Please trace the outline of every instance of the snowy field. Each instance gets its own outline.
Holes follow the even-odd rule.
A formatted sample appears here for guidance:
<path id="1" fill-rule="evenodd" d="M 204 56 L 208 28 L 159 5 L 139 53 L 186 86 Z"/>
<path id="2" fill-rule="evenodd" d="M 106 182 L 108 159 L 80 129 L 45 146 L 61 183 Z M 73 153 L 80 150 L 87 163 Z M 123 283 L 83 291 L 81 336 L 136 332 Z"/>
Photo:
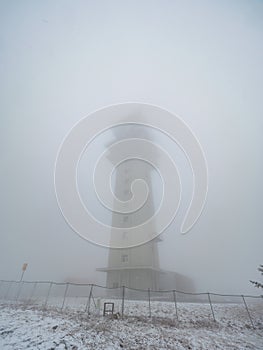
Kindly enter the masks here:
<path id="1" fill-rule="evenodd" d="M 220 349 L 263 349 L 263 300 L 248 304 L 254 326 L 253 328 L 243 303 L 236 304 L 230 303 L 226 304 L 218 303 L 213 303 L 213 309 L 216 321 L 214 321 L 209 303 L 177 303 L 177 315 L 174 303 L 170 302 L 156 301 L 151 301 L 151 317 L 149 317 L 149 304 L 145 301 L 135 301 L 125 300 L 124 318 L 114 318 L 110 316 L 102 317 L 104 300 L 99 298 L 93 299 L 90 308 L 90 316 L 85 312 L 86 300 L 79 298 L 67 298 L 62 311 L 61 307 L 64 300 L 52 298 L 46 308 L 42 307 L 46 300 L 35 300 L 34 303 L 10 302 L 5 301 L 0 304 L 1 313 L 0 322 L 0 349 L 6 350 L 39 349 L 129 349 L 201 349 L 205 350 Z M 121 312 L 121 300 L 114 299 L 115 307 L 115 313 Z"/>

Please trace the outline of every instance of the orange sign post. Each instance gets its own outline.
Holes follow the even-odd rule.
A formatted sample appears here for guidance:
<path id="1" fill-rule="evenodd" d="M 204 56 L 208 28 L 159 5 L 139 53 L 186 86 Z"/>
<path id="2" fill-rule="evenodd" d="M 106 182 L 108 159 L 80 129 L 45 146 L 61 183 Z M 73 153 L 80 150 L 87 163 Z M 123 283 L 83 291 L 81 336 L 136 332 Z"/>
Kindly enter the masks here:
<path id="1" fill-rule="evenodd" d="M 20 279 L 20 283 L 22 281 L 23 277 L 28 265 L 28 263 L 24 263 L 22 267 L 22 274 Z"/>
<path id="2" fill-rule="evenodd" d="M 24 263 L 22 267 L 22 271 L 25 271 L 27 269 L 28 263 Z"/>

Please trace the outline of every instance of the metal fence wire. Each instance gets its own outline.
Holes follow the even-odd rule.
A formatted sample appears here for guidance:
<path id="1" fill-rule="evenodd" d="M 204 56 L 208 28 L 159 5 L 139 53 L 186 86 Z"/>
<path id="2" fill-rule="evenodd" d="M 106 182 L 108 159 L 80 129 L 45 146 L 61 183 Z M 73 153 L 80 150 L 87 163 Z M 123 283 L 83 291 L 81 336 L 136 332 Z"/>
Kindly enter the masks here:
<path id="1" fill-rule="evenodd" d="M 126 287 L 110 288 L 94 284 L 90 284 L 66 283 L 50 281 L 20 281 L 0 280 L 0 299 L 1 303 L 20 304 L 27 306 L 33 305 L 44 309 L 52 308 L 82 312 L 89 316 L 96 315 L 103 315 L 104 303 L 114 303 L 114 312 L 113 317 L 117 318 L 130 317 L 146 317 L 152 319 L 157 319 L 166 320 L 174 323 L 185 322 L 190 319 L 200 323 L 200 318 L 205 322 L 209 321 L 218 322 L 224 322 L 235 317 L 238 322 L 242 322 L 254 329 L 258 327 L 262 328 L 263 324 L 263 296 L 242 295 L 209 293 L 210 292 L 198 293 L 191 293 L 175 290 L 165 290 L 161 291 L 136 289 Z"/>

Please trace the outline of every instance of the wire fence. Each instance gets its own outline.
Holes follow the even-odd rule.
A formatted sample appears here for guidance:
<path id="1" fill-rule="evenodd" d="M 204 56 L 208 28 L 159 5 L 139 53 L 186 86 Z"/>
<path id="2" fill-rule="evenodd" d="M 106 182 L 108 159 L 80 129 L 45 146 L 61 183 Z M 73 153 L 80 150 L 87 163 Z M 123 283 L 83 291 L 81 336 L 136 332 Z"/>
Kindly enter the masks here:
<path id="1" fill-rule="evenodd" d="M 88 316 L 105 314 L 107 303 L 114 307 L 109 311 L 113 318 L 134 317 L 146 317 L 154 320 L 158 319 L 172 322 L 183 323 L 190 320 L 193 322 L 224 322 L 229 324 L 229 322 L 242 322 L 245 326 L 254 328 L 263 328 L 263 296 L 208 293 L 192 293 L 175 290 L 166 290 L 160 291 L 135 289 L 126 287 L 110 288 L 94 284 L 62 283 L 51 281 L 18 281 L 0 280 L 0 299 L 2 303 L 22 304 L 28 307 L 33 305 L 44 309 L 55 308 L 64 311 L 66 310 L 86 313 Z"/>

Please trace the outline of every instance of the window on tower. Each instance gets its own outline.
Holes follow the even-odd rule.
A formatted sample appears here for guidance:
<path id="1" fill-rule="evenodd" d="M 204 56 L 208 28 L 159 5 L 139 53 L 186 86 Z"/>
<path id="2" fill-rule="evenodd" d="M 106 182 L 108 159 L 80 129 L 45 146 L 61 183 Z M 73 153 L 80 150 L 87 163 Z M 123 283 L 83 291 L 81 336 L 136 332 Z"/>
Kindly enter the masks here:
<path id="1" fill-rule="evenodd" d="M 128 255 L 127 254 L 123 254 L 122 256 L 121 254 L 121 262 L 128 262 Z"/>

